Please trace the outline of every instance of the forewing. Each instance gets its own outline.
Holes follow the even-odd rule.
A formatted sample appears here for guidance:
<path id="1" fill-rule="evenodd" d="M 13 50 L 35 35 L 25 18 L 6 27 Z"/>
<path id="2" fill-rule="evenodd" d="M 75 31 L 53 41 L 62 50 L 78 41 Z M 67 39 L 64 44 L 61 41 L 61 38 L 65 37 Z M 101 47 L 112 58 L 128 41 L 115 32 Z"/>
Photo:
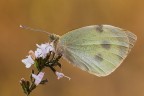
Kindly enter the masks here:
<path id="1" fill-rule="evenodd" d="M 83 70 L 87 71 L 92 74 L 99 76 L 105 76 L 109 74 L 115 70 L 122 62 L 126 57 L 129 52 L 134 45 L 135 42 L 137 38 L 134 34 L 130 32 L 120 28 L 108 25 L 92 25 L 94 26 L 89 26 L 80 28 L 72 31 L 62 36 L 60 39 L 59 45 L 60 45 L 63 51 L 63 57 L 67 59 L 69 62 Z"/>

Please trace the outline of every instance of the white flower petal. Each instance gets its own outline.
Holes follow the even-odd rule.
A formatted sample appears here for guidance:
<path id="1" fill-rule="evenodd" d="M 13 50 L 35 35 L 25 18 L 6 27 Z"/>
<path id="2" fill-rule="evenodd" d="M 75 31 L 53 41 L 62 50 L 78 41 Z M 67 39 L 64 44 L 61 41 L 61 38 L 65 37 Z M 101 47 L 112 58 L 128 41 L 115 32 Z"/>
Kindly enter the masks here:
<path id="1" fill-rule="evenodd" d="M 26 68 L 30 68 L 31 66 L 31 64 L 29 62 L 26 66 Z"/>
<path id="2" fill-rule="evenodd" d="M 34 65 L 34 60 L 30 57 L 32 56 L 27 56 L 27 58 L 22 60 L 22 61 L 26 66 L 26 68 L 30 68 L 33 63 Z"/>
<path id="3" fill-rule="evenodd" d="M 35 52 L 36 59 L 37 58 L 42 57 L 42 50 L 38 48 L 37 49 Z"/>
<path id="4" fill-rule="evenodd" d="M 42 80 L 43 76 L 44 78 L 44 73 L 42 72 L 41 71 L 38 75 L 32 74 L 32 76 L 35 80 L 35 85 L 39 85 L 39 84 Z"/>
<path id="5" fill-rule="evenodd" d="M 28 62 L 34 64 L 34 61 L 30 55 L 26 57 L 28 57 Z"/>

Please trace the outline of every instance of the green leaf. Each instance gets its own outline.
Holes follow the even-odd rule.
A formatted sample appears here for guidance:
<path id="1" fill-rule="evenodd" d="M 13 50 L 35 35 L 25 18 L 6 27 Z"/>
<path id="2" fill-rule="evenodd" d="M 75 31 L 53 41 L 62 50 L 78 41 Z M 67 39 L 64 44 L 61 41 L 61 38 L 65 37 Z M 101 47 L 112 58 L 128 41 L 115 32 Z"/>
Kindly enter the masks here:
<path id="1" fill-rule="evenodd" d="M 36 59 L 34 62 L 34 65 L 39 71 L 40 69 L 39 65 Z"/>

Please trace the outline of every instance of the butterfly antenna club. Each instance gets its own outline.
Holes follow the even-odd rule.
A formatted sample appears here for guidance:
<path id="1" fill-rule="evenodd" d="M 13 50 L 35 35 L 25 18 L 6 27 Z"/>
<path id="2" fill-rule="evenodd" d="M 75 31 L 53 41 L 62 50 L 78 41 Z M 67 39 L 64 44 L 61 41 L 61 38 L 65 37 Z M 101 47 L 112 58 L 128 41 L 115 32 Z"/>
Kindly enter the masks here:
<path id="1" fill-rule="evenodd" d="M 49 35 L 52 34 L 48 32 L 40 29 L 37 29 L 33 28 L 23 25 L 18 26 L 23 29 L 34 31 L 38 32 L 42 32 L 47 34 Z"/>

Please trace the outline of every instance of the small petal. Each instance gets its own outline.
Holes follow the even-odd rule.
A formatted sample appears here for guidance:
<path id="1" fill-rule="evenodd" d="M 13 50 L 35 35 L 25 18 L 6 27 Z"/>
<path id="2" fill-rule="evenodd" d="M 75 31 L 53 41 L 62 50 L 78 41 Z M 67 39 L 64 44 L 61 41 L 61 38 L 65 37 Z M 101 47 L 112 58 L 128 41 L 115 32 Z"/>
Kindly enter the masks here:
<path id="1" fill-rule="evenodd" d="M 37 58 L 43 57 L 42 56 L 42 50 L 38 48 L 37 49 L 35 52 L 36 59 Z"/>
<path id="2" fill-rule="evenodd" d="M 35 80 L 35 85 L 39 85 L 42 80 L 42 79 L 44 75 L 43 71 L 42 73 L 41 71 L 38 75 L 32 74 L 32 76 Z"/>
<path id="3" fill-rule="evenodd" d="M 50 43 L 47 43 L 47 50 L 52 51 L 54 51 L 53 42 L 52 43 L 48 44 Z"/>
<path id="4" fill-rule="evenodd" d="M 71 78 L 67 76 L 66 76 L 62 73 L 56 71 L 55 74 L 57 75 L 57 79 L 59 79 L 65 77 L 69 79 L 70 81 Z"/>
<path id="5" fill-rule="evenodd" d="M 30 55 L 28 56 L 27 57 L 27 58 L 22 60 L 22 61 L 26 66 L 26 68 L 30 68 L 33 63 L 34 65 L 34 60 L 32 59 Z"/>

